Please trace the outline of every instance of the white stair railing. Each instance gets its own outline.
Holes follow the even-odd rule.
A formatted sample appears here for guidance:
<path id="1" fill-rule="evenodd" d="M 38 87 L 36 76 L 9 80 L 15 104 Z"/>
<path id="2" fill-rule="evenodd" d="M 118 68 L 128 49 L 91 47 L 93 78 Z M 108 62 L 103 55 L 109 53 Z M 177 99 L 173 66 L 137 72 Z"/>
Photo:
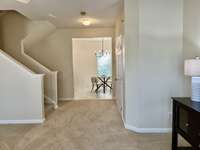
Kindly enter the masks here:
<path id="1" fill-rule="evenodd" d="M 58 72 L 56 71 L 52 71 L 43 65 L 41 64 L 37 61 L 27 54 L 26 55 L 24 44 L 24 40 L 22 40 L 21 43 L 21 52 L 22 56 L 27 60 L 25 60 L 28 66 L 32 69 L 38 73 L 41 73 L 45 75 L 44 78 L 44 91 L 45 99 L 46 99 L 48 103 L 52 103 L 53 104 L 55 109 L 58 107 L 58 93 L 57 80 Z"/>

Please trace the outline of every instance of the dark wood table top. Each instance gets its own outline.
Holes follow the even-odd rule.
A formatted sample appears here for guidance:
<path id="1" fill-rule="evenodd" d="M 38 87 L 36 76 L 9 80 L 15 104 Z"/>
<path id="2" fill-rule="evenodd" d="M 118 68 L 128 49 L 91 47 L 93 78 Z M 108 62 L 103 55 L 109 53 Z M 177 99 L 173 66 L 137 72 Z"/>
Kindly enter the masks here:
<path id="1" fill-rule="evenodd" d="M 191 109 L 196 111 L 200 113 L 200 102 L 195 102 L 190 99 L 192 98 L 186 97 L 172 97 L 172 99 L 180 103 L 181 104 L 182 104 L 188 107 L 188 108 L 192 108 Z"/>

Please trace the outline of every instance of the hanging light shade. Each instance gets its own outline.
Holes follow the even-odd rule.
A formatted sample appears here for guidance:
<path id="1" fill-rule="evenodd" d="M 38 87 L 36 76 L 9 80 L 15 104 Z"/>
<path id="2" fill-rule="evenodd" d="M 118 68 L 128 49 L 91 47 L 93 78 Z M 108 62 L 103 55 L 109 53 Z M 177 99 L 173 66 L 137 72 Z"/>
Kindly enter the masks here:
<path id="1" fill-rule="evenodd" d="M 191 80 L 192 84 L 192 101 L 199 102 L 200 102 L 200 57 L 197 57 L 194 59 L 185 60 L 185 75 L 193 77 L 192 78 L 192 82 Z"/>
<path id="2" fill-rule="evenodd" d="M 184 71 L 185 69 L 185 75 L 190 76 L 195 76 L 199 77 L 200 75 L 200 57 L 197 57 L 194 59 L 185 60 L 185 66 Z"/>
<path id="3" fill-rule="evenodd" d="M 95 56 L 96 55 L 100 57 L 105 55 L 109 55 L 112 53 L 110 51 L 105 49 L 105 38 L 102 38 L 101 41 L 101 49 L 97 52 L 95 52 Z"/>
<path id="4" fill-rule="evenodd" d="M 81 17 L 82 16 L 81 20 L 80 20 L 83 25 L 86 26 L 90 26 L 92 22 L 91 23 L 91 19 L 86 17 L 87 13 L 85 11 L 81 11 L 83 12 L 80 12 Z"/>

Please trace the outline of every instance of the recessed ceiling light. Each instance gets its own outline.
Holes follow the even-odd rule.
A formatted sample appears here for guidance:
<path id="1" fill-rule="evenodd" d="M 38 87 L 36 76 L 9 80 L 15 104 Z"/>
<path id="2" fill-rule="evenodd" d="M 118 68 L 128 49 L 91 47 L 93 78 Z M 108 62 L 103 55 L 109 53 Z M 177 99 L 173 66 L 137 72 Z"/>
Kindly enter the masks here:
<path id="1" fill-rule="evenodd" d="M 30 3 L 31 0 L 17 0 L 15 1 L 20 2 L 26 4 Z"/>

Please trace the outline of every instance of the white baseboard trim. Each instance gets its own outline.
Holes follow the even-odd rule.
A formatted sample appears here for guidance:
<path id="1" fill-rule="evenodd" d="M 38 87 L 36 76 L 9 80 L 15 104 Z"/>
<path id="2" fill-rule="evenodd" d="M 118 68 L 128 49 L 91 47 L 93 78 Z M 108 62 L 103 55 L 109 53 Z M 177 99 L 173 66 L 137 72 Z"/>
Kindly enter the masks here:
<path id="1" fill-rule="evenodd" d="M 15 124 L 40 124 L 44 123 L 45 119 L 35 119 L 31 120 L 0 120 L 0 125 L 4 125 Z"/>
<path id="2" fill-rule="evenodd" d="M 73 101 L 75 99 L 73 98 L 60 98 L 57 100 L 62 101 Z"/>
<path id="3" fill-rule="evenodd" d="M 172 129 L 170 128 L 139 128 L 126 124 L 124 124 L 125 128 L 129 130 L 133 131 L 137 133 L 168 133 L 172 132 Z"/>
<path id="4" fill-rule="evenodd" d="M 90 100 L 94 100 L 94 98 L 59 98 L 59 101 L 79 101 Z M 105 99 L 101 98 L 103 99 L 97 99 L 100 100 L 114 100 L 112 99 Z"/>

